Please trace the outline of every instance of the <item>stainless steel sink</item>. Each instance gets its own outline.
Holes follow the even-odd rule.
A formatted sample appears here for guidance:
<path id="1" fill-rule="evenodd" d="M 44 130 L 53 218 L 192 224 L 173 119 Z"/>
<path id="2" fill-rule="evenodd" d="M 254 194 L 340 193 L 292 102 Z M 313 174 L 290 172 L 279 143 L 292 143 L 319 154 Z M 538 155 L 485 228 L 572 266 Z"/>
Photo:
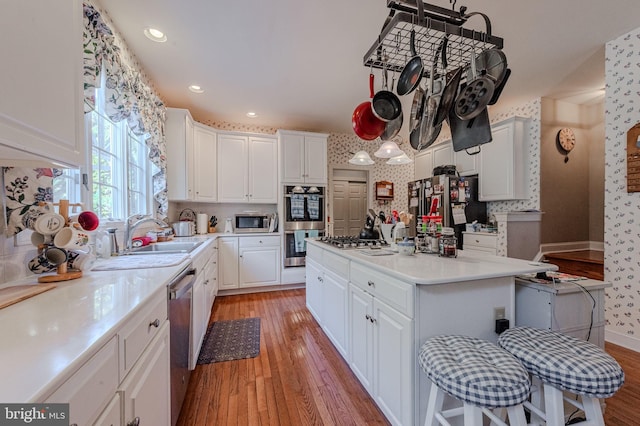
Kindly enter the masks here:
<path id="1" fill-rule="evenodd" d="M 174 242 L 167 242 L 157 243 L 133 249 L 128 253 L 132 255 L 150 254 L 171 253 L 190 253 L 203 243 L 205 241 L 193 242 L 186 242 L 176 241 Z"/>

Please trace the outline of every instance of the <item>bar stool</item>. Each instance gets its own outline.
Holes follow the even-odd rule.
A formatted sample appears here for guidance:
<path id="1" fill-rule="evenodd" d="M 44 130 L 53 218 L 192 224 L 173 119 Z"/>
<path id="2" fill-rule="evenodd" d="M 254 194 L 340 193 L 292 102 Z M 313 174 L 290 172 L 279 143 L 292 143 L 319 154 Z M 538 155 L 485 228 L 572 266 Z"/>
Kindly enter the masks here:
<path id="1" fill-rule="evenodd" d="M 428 339 L 421 347 L 418 358 L 420 366 L 432 383 L 430 390 L 426 416 L 424 425 L 449 424 L 446 419 L 456 416 L 464 415 L 464 426 L 482 426 L 484 414 L 496 424 L 507 426 L 505 422 L 490 410 L 497 408 L 506 408 L 511 426 L 521 426 L 527 424 L 522 403 L 528 398 L 531 386 L 528 373 L 514 356 L 490 342 L 468 336 L 444 335 Z M 443 402 L 445 393 L 450 395 L 463 403 L 461 407 L 443 410 Z"/>
<path id="2" fill-rule="evenodd" d="M 542 382 L 541 395 L 533 396 L 531 403 L 525 403 L 526 407 L 546 422 L 548 426 L 565 426 L 564 400 L 585 412 L 586 421 L 575 424 L 604 425 L 599 398 L 607 398 L 615 394 L 624 382 L 624 372 L 616 361 L 599 347 L 586 341 L 553 331 L 524 327 L 516 327 L 505 331 L 500 336 L 498 342 L 500 346 L 516 356 L 534 378 L 534 383 Z M 582 402 L 563 396 L 563 390 L 581 396 Z"/>

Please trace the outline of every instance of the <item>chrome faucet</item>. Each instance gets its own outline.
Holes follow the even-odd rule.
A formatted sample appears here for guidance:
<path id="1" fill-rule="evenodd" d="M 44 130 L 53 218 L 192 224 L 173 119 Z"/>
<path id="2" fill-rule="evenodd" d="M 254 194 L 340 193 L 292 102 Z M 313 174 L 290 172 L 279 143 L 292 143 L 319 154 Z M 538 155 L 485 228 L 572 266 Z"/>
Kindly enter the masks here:
<path id="1" fill-rule="evenodd" d="M 125 223 L 124 234 L 124 251 L 125 253 L 129 252 L 132 248 L 132 239 L 133 231 L 140 225 L 144 223 L 150 222 L 154 222 L 161 227 L 168 227 L 169 225 L 165 222 L 152 216 L 148 216 L 140 214 L 135 214 L 128 217 Z"/>

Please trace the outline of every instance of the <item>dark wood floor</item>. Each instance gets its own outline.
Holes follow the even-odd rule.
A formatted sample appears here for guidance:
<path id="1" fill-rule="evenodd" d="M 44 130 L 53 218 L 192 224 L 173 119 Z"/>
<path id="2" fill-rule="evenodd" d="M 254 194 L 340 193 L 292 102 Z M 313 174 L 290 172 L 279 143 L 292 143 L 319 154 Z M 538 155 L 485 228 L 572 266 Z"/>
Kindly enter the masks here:
<path id="1" fill-rule="evenodd" d="M 220 297 L 216 299 L 211 321 L 256 317 L 261 317 L 261 354 L 253 359 L 198 365 L 191 378 L 186 398 L 178 422 L 178 426 L 268 425 L 387 425 L 387 421 L 321 330 L 306 308 L 304 290 L 285 291 Z M 639 426 L 640 420 L 640 353 L 607 343 L 606 350 L 617 359 L 625 371 L 626 381 L 620 391 L 606 402 L 605 420 L 606 426 Z"/>
<path id="2" fill-rule="evenodd" d="M 587 277 L 593 279 L 600 280 L 604 280 L 604 252 L 592 250 L 578 250 L 569 252 L 545 253 L 545 259 L 549 262 L 558 266 L 560 272 Z"/>
<path id="3" fill-rule="evenodd" d="M 179 426 L 229 425 L 387 425 L 387 421 L 305 307 L 305 290 L 284 291 L 220 297 L 215 300 L 212 321 L 256 317 L 261 317 L 261 351 L 256 358 L 197 366 L 191 377 L 187 394 L 178 422 Z"/>

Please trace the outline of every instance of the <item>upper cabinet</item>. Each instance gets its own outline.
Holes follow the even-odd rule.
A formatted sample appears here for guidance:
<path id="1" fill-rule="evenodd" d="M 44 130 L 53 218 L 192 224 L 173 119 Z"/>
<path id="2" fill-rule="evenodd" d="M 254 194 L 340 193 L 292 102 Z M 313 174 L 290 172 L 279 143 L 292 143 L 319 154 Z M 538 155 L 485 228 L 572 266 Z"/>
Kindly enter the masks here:
<path id="1" fill-rule="evenodd" d="M 209 127 L 195 122 L 193 137 L 193 149 L 194 157 L 193 161 L 194 167 L 194 201 L 207 202 L 215 202 L 217 199 L 217 175 L 216 171 L 217 159 L 217 136 L 215 131 Z"/>
<path id="2" fill-rule="evenodd" d="M 278 159 L 277 139 L 269 137 L 249 136 L 241 134 L 234 134 L 218 133 L 217 165 L 218 185 L 218 202 L 257 203 L 273 204 L 277 202 L 278 175 L 277 171 Z"/>
<path id="3" fill-rule="evenodd" d="M 167 187 L 169 200 L 187 200 L 192 201 L 194 198 L 194 122 L 188 110 L 184 109 L 167 108 L 165 126 L 167 161 Z"/>
<path id="4" fill-rule="evenodd" d="M 528 159 L 527 161 L 529 139 L 526 134 L 528 119 L 520 117 L 513 117 L 492 125 L 492 142 L 482 145 L 478 160 L 479 170 L 479 201 L 490 201 L 524 199 L 528 197 Z"/>
<path id="5" fill-rule="evenodd" d="M 416 154 L 414 158 L 414 179 L 417 180 L 428 178 L 433 176 L 433 169 L 438 166 L 449 165 L 454 164 L 454 158 L 452 144 L 451 140 L 448 140 L 432 146 Z"/>
<path id="6" fill-rule="evenodd" d="M 326 185 L 327 181 L 327 143 L 328 135 L 315 133 L 279 130 L 278 133 L 282 155 L 282 183 L 302 183 Z"/>
<path id="7" fill-rule="evenodd" d="M 82 2 L 78 0 L 43 0 L 29 1 L 12 0 L 4 2 L 0 16 L 0 27 L 5 36 L 0 44 L 1 71 L 0 88 L 0 157 L 5 162 L 20 164 L 22 160 L 76 167 L 84 164 L 82 56 L 83 49 L 82 30 Z"/>

